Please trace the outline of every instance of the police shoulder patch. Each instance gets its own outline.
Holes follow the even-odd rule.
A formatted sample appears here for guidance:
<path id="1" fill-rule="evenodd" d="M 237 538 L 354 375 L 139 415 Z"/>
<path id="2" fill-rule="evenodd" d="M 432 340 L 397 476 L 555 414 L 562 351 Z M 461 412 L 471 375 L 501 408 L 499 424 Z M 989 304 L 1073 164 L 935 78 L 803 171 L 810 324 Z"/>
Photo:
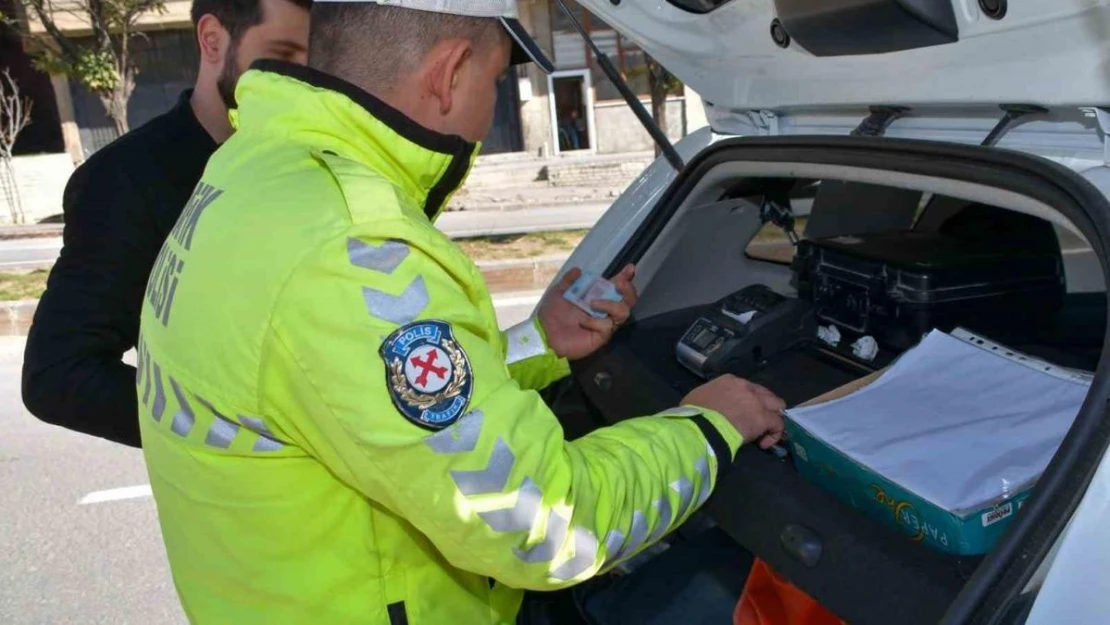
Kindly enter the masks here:
<path id="1" fill-rule="evenodd" d="M 386 383 L 393 402 L 404 417 L 419 426 L 433 430 L 440 430 L 454 423 L 465 411 L 470 402 L 473 386 L 471 366 L 465 353 L 453 336 L 449 323 L 437 320 L 424 320 L 403 325 L 388 336 L 380 348 L 380 353 L 386 364 Z"/>

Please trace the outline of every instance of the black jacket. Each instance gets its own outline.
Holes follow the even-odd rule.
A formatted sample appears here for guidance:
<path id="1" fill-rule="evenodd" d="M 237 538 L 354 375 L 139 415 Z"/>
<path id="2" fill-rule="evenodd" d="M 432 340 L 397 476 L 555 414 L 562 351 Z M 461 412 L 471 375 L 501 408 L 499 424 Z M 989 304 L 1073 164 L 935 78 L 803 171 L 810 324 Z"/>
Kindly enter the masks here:
<path id="1" fill-rule="evenodd" d="M 27 339 L 21 391 L 27 410 L 45 422 L 139 448 L 140 444 L 134 368 L 122 362 L 122 355 L 136 345 L 143 297 L 147 280 L 158 253 L 217 146 L 197 120 L 188 102 L 192 90 L 184 92 L 174 108 L 118 139 L 89 158 L 73 173 L 62 196 L 65 222 L 62 253 L 51 272 Z"/>

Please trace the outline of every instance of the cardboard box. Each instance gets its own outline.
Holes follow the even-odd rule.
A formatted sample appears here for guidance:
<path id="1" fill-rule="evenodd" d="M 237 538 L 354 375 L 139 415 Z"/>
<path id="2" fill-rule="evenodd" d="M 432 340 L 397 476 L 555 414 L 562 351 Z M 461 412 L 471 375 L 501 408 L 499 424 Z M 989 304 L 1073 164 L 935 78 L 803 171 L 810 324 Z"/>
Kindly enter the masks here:
<path id="1" fill-rule="evenodd" d="M 832 493 L 840 499 L 865 514 L 902 531 L 912 540 L 925 543 L 943 552 L 958 555 L 980 555 L 988 552 L 1015 518 L 1023 503 L 1030 495 L 1030 488 L 1016 492 L 1006 499 L 962 515 L 951 513 L 936 506 L 856 462 L 815 437 L 788 417 L 786 428 L 796 468 L 802 476 Z M 885 372 L 879 371 L 806 402 L 807 406 L 832 401 L 861 389 L 878 379 Z"/>

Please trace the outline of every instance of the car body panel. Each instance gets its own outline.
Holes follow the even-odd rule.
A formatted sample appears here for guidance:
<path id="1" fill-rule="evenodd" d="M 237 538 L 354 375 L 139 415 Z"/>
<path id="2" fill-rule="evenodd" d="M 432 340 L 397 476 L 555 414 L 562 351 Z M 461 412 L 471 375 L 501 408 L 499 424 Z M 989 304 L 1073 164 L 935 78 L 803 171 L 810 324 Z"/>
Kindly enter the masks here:
<path id="1" fill-rule="evenodd" d="M 1026 623 L 1030 625 L 1055 625 L 1065 623 L 1104 623 L 1110 613 L 1110 534 L 1106 530 L 1110 522 L 1110 458 L 1104 457 L 1095 476 L 1055 548 L 1055 554 L 1048 557 L 1041 573 L 1045 577 Z"/>
<path id="2" fill-rule="evenodd" d="M 783 50 L 770 37 L 770 27 L 777 14 L 773 0 L 731 0 L 710 13 L 699 15 L 686 12 L 664 0 L 640 0 L 615 4 L 607 0 L 581 0 L 581 4 L 640 46 L 714 107 L 737 111 L 824 108 L 878 105 L 924 105 L 965 106 L 977 104 L 1034 103 L 1052 106 L 1078 106 L 1110 103 L 1110 88 L 1106 60 L 1110 29 L 1110 0 L 1012 0 L 1004 20 L 991 20 L 982 13 L 977 0 L 952 0 L 960 35 L 959 42 L 883 54 L 817 57 L 795 44 Z"/>

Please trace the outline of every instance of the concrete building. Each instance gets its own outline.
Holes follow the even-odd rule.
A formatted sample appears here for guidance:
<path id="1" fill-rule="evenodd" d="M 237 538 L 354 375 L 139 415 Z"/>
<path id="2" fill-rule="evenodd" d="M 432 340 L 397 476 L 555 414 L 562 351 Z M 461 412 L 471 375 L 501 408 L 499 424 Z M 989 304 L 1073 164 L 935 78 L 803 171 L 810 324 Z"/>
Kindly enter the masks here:
<path id="1" fill-rule="evenodd" d="M 649 136 L 599 68 L 593 55 L 554 0 L 518 0 L 521 19 L 557 66 L 558 72 L 550 77 L 528 65 L 516 69 L 501 84 L 493 128 L 483 143 L 483 154 L 523 152 L 540 157 L 632 153 L 643 153 L 654 148 Z M 98 98 L 71 79 L 61 76 L 47 76 L 33 69 L 27 48 L 35 40 L 20 34 L 42 35 L 43 29 L 37 21 L 24 19 L 17 29 L 0 26 L 1 65 L 13 65 L 21 83 L 36 102 L 34 124 L 25 133 L 16 152 L 36 158 L 21 157 L 20 187 L 30 199 L 29 222 L 60 206 L 60 193 L 73 167 L 117 136 Z M 165 11 L 144 16 L 139 23 L 146 36 L 133 40 L 132 54 L 139 71 L 128 109 L 132 129 L 170 108 L 195 79 L 198 56 L 189 15 L 190 0 L 168 0 Z M 635 93 L 651 108 L 643 52 L 571 0 L 567 0 L 598 44 L 622 72 Z M 706 124 L 700 97 L 686 89 L 667 101 L 668 134 L 675 140 Z M 58 1 L 56 19 L 59 28 L 77 38 L 91 35 L 88 25 L 64 5 L 78 0 Z M 0 11 L 14 15 L 14 0 L 0 0 Z M 9 214 L 0 206 L 0 222 Z"/>
<path id="2" fill-rule="evenodd" d="M 555 64 L 558 72 L 548 77 L 534 68 L 527 68 L 521 77 L 521 111 L 525 151 L 545 155 L 585 152 L 607 154 L 650 151 L 653 147 L 650 137 L 616 89 L 601 70 L 592 52 L 555 0 L 517 0 L 522 19 Z M 644 53 L 632 42 L 586 11 L 573 0 L 565 1 L 590 33 L 592 39 L 620 71 L 632 90 L 650 111 L 650 101 Z M 668 135 L 675 140 L 707 124 L 701 98 L 687 88 L 680 93 L 669 97 L 667 104 Z"/>

